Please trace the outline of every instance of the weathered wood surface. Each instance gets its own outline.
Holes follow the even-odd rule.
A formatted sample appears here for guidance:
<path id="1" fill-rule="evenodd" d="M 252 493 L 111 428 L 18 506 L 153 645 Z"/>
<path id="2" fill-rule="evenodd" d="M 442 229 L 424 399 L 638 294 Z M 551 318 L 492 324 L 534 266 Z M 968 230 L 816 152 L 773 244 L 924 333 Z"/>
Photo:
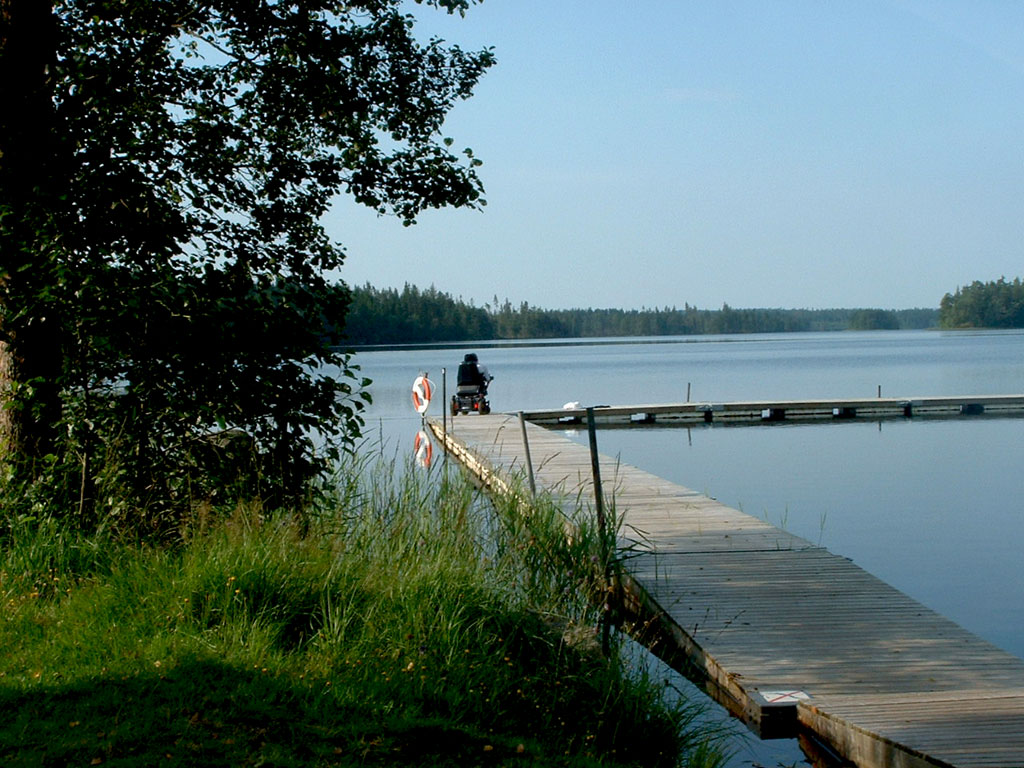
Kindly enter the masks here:
<path id="1" fill-rule="evenodd" d="M 1024 395 L 966 395 L 945 397 L 876 398 L 822 400 L 789 400 L 722 402 L 698 402 L 605 406 L 595 407 L 595 420 L 602 425 L 627 424 L 638 422 L 680 423 L 723 422 L 729 423 L 869 418 L 954 417 L 971 417 L 994 415 L 1024 414 Z M 585 408 L 579 408 L 524 411 L 525 420 L 539 424 L 580 423 L 585 420 Z"/>
<path id="2" fill-rule="evenodd" d="M 652 606 L 673 646 L 655 649 L 666 656 L 682 655 L 707 678 L 709 693 L 754 721 L 774 710 L 760 707 L 764 692 L 801 691 L 811 696 L 794 709 L 799 723 L 857 766 L 1024 766 L 1024 661 L 980 639 L 839 556 L 698 493 L 602 455 L 601 469 L 605 498 L 613 498 L 622 523 L 622 536 L 638 553 L 627 562 L 634 600 Z M 449 422 L 449 446 L 479 474 L 499 485 L 523 472 L 522 433 L 515 415 L 461 416 Z M 527 424 L 537 486 L 573 497 L 592 498 L 589 449 L 551 431 Z M 439 437 L 442 425 L 431 422 Z"/>

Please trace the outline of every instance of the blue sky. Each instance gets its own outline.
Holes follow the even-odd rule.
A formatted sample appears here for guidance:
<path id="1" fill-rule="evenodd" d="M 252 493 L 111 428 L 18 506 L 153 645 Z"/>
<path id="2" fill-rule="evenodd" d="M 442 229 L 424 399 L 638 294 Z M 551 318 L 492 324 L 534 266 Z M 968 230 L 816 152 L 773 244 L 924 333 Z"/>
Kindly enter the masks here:
<path id="1" fill-rule="evenodd" d="M 342 278 L 353 284 L 433 286 L 481 306 L 496 296 L 543 307 L 771 307 L 936 307 L 943 294 L 975 280 L 1024 277 L 1024 7 L 1018 0 L 674 0 L 486 0 L 461 19 L 412 5 L 422 31 L 468 47 L 494 46 L 499 63 L 482 80 L 473 98 L 455 108 L 444 130 L 459 146 L 470 146 L 481 160 L 488 204 L 484 211 L 430 211 L 412 228 L 341 201 L 327 218 L 328 230 L 349 252 Z"/>

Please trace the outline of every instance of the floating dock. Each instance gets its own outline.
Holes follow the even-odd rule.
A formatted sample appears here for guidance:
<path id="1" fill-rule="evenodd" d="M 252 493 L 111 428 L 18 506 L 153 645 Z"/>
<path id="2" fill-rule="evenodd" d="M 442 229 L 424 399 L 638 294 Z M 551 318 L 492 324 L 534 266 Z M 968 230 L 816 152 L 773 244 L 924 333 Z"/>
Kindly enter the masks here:
<path id="1" fill-rule="evenodd" d="M 799 737 L 808 751 L 819 745 L 860 768 L 939 766 L 980 768 L 1024 766 L 1024 661 L 986 642 L 837 555 L 696 492 L 602 455 L 599 459 L 604 498 L 614 500 L 622 544 L 635 552 L 627 561 L 624 586 L 636 636 L 654 652 L 704 686 L 707 692 L 766 736 Z M 568 499 L 593 498 L 590 450 L 550 430 L 522 421 L 515 415 L 462 416 L 430 425 L 448 452 L 499 493 L 525 488 L 525 433 L 537 487 Z M 856 401 L 842 401 L 863 412 Z"/>
<path id="2" fill-rule="evenodd" d="M 787 421 L 845 419 L 881 419 L 890 418 L 1024 415 L 1024 395 L 979 395 L 971 396 L 909 398 L 873 398 L 826 400 L 795 400 L 716 402 L 697 402 L 617 406 L 598 406 L 594 408 L 595 422 L 601 425 L 713 423 L 755 423 Z M 586 417 L 586 408 L 577 407 L 557 409 L 524 411 L 524 417 L 532 423 L 548 425 L 582 423 Z"/>

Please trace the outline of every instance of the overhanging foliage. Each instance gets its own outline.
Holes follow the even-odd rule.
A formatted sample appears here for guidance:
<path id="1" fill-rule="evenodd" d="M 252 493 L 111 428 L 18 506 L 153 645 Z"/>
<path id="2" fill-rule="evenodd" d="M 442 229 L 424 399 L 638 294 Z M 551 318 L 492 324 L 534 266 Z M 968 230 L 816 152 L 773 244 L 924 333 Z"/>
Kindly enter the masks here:
<path id="1" fill-rule="evenodd" d="M 345 3 L 322 0 L 57 0 L 50 8 L 36 0 L 1 0 L 0 64 L 5 116 L 0 124 L 0 379 L 4 400 L 2 436 L 8 452 L 27 460 L 29 481 L 44 479 L 76 497 L 83 515 L 103 501 L 98 485 L 114 482 L 147 509 L 164 504 L 175 508 L 224 484 L 207 459 L 210 429 L 234 427 L 249 437 L 256 461 L 241 473 L 294 499 L 358 431 L 361 383 L 348 358 L 336 352 L 348 291 L 334 276 L 345 255 L 318 223 L 339 193 L 410 224 L 425 207 L 483 205 L 473 152 L 456 153 L 441 132 L 446 113 L 467 96 L 494 58 L 489 50 L 469 53 L 438 40 L 418 41 L 400 0 Z M 426 5 L 462 13 L 467 2 L 435 0 Z"/>

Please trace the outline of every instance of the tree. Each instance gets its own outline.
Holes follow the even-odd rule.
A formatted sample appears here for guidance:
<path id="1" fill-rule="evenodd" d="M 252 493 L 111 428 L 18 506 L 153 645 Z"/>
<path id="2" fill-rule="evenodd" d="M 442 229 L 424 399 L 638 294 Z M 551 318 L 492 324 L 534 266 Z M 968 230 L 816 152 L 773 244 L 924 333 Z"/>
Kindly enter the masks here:
<path id="1" fill-rule="evenodd" d="M 469 53 L 436 39 L 420 43 L 400 0 L 0 0 L 0 220 L 0 448 L 29 484 L 44 479 L 77 491 L 80 513 L 95 508 L 96 484 L 115 481 L 146 509 L 195 496 L 197 479 L 210 465 L 210 428 L 234 426 L 253 439 L 259 478 L 293 495 L 326 469 L 338 448 L 358 434 L 359 380 L 349 358 L 332 351 L 340 339 L 348 289 L 330 277 L 343 264 L 344 250 L 327 237 L 319 221 L 339 193 L 410 225 L 426 207 L 484 205 L 473 152 L 456 153 L 441 131 L 445 116 L 495 61 L 489 49 Z M 470 0 L 421 0 L 434 8 L 463 13 Z M 324 437 L 328 449 L 320 453 L 312 435 Z"/>
<path id="2" fill-rule="evenodd" d="M 939 321 L 942 328 L 1015 328 L 1024 327 L 1024 285 L 1018 277 L 1011 282 L 1002 277 L 995 281 L 984 283 L 975 280 L 971 285 L 956 289 L 954 294 L 945 294 L 940 303 Z"/>
<path id="3" fill-rule="evenodd" d="M 0 129 L 0 324 L 0 388 L 0 434 L 0 448 L 40 456 L 50 448 L 50 434 L 36 425 L 58 420 L 56 392 L 28 399 L 31 386 L 41 392 L 44 385 L 55 380 L 59 373 L 59 355 L 50 353 L 57 345 L 53 312 L 39 311 L 35 299 L 41 292 L 41 286 L 54 281 L 47 271 L 56 234 L 50 212 L 60 201 L 56 185 L 55 109 L 48 90 L 49 70 L 53 63 L 54 25 L 48 5 L 24 0 L 0 0 Z M 12 398 L 16 394 L 27 401 L 20 409 Z M 41 354 L 24 354 L 35 347 Z M 39 258 L 26 258 L 22 254 L 38 254 Z"/>
<path id="4" fill-rule="evenodd" d="M 851 330 L 898 330 L 900 326 L 898 317 L 895 311 L 890 311 L 879 309 L 863 309 L 852 312 L 849 326 Z"/>

